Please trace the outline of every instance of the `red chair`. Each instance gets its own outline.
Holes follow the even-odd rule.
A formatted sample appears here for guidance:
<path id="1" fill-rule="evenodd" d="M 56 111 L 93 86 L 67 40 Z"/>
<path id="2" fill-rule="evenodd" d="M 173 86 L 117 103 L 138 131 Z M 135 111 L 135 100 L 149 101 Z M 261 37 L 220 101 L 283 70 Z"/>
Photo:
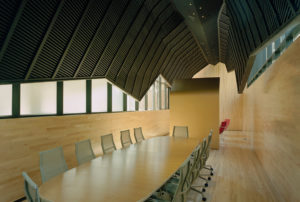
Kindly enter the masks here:
<path id="1" fill-rule="evenodd" d="M 221 125 L 219 129 L 219 134 L 221 134 L 228 128 L 230 121 L 230 119 L 225 119 L 225 121 L 221 122 Z"/>

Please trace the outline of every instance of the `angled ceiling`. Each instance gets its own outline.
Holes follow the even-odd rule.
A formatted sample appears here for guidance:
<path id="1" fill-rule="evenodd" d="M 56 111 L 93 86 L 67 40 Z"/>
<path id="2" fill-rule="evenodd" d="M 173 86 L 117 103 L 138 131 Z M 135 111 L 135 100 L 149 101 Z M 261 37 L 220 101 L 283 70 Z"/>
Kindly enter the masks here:
<path id="1" fill-rule="evenodd" d="M 176 10 L 169 0 L 50 0 L 46 2 L 38 0 L 11 0 L 1 5 L 0 10 L 1 19 L 0 30 L 0 76 L 1 82 L 16 82 L 100 78 L 105 78 L 140 100 L 160 73 L 170 82 L 178 78 L 188 78 L 208 64 L 199 49 L 191 33 L 185 24 L 183 18 Z"/>
<path id="2" fill-rule="evenodd" d="M 208 64 L 225 63 L 229 71 L 236 70 L 236 75 L 239 91 L 242 92 L 251 67 L 251 55 L 278 32 L 299 15 L 300 0 L 226 0 L 224 4 L 222 0 L 156 0 L 50 0 L 46 2 L 38 0 L 8 0 L 0 4 L 0 83 L 11 82 L 23 82 L 80 79 L 106 78 L 119 87 L 136 98 L 141 99 L 160 73 L 171 83 L 176 79 L 190 78 Z"/>

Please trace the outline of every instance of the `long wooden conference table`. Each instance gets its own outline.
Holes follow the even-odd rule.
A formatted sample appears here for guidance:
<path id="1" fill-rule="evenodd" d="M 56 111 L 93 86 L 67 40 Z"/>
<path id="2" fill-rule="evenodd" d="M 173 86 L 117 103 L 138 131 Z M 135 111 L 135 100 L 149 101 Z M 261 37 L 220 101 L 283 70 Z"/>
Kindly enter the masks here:
<path id="1" fill-rule="evenodd" d="M 95 159 L 90 162 L 81 165 L 75 168 L 73 168 L 41 185 L 40 190 L 40 194 L 42 197 L 55 202 L 64 202 L 87 201 L 94 202 L 103 201 L 108 202 L 119 201 L 142 201 L 146 199 L 166 182 L 192 153 L 199 143 L 199 139 L 191 139 L 175 138 L 169 136 L 165 137 L 157 137 L 149 139 L 137 144 L 134 144 L 127 148 L 114 151 L 114 152 Z"/>

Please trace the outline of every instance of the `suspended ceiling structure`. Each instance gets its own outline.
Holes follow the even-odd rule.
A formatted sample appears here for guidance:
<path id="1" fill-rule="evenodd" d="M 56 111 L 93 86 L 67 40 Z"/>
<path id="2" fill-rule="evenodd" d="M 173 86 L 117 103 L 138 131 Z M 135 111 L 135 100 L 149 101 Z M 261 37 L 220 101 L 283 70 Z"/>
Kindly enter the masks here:
<path id="1" fill-rule="evenodd" d="M 225 63 L 228 71 L 235 70 L 238 89 L 242 93 L 251 69 L 251 55 L 299 15 L 300 0 L 163 0 L 49 0 L 45 1 L 37 0 L 1 0 L 0 15 L 0 83 L 44 81 L 78 79 L 106 78 L 126 92 L 138 99 L 142 98 L 160 73 L 170 83 L 177 79 L 183 79 L 190 78 L 208 64 Z"/>

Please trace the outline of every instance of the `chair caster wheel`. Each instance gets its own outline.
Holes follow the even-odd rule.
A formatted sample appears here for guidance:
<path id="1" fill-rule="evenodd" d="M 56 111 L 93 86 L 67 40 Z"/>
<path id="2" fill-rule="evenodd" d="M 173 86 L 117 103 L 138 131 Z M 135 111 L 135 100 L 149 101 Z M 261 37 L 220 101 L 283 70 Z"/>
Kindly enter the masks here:
<path id="1" fill-rule="evenodd" d="M 203 187 L 202 192 L 205 192 L 207 190 L 204 188 Z"/>
<path id="2" fill-rule="evenodd" d="M 206 198 L 204 197 L 201 199 L 204 201 L 206 201 Z"/>
<path id="3" fill-rule="evenodd" d="M 212 176 L 215 174 L 211 173 L 209 174 Z"/>
<path id="4" fill-rule="evenodd" d="M 208 187 L 208 183 L 205 183 L 205 187 Z"/>
<path id="5" fill-rule="evenodd" d="M 211 177 L 208 177 L 208 180 L 211 180 Z"/>

